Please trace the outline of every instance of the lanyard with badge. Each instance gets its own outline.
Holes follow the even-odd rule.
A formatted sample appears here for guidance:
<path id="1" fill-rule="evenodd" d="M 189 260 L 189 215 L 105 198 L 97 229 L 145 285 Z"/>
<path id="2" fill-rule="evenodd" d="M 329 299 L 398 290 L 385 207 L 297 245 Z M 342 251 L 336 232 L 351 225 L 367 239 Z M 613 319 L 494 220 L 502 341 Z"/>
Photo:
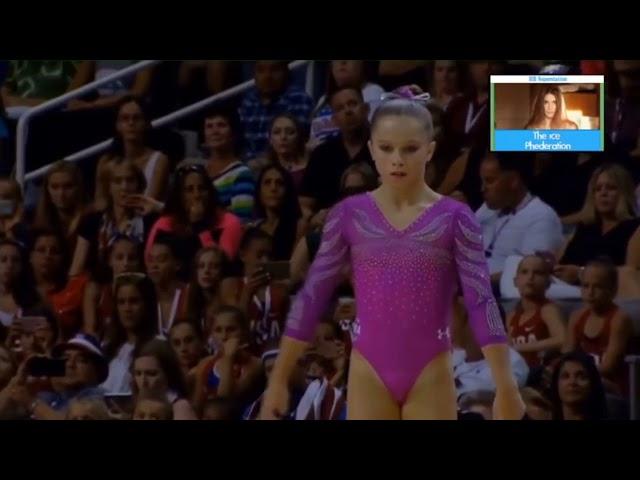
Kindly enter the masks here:
<path id="1" fill-rule="evenodd" d="M 265 290 L 265 300 L 263 304 L 258 297 L 254 294 L 253 301 L 262 317 L 256 326 L 255 330 L 259 341 L 265 342 L 270 338 L 279 336 L 279 328 L 277 322 L 272 322 L 271 327 L 269 324 L 269 317 L 271 313 L 272 299 L 271 288 L 269 285 Z"/>
<path id="2" fill-rule="evenodd" d="M 474 115 L 474 103 L 472 100 L 469 104 L 469 106 L 465 123 L 465 134 L 469 133 L 469 132 L 474 126 L 477 122 L 480 116 L 486 108 L 487 105 L 486 102 L 482 105 Z"/>
<path id="3" fill-rule="evenodd" d="M 622 99 L 618 98 L 615 104 L 615 108 L 614 127 L 611 136 L 612 142 L 615 144 L 622 126 L 623 116 L 623 110 Z"/>
<path id="4" fill-rule="evenodd" d="M 182 292 L 181 289 L 176 289 L 172 302 L 168 319 L 168 324 L 165 330 L 163 323 L 164 324 L 161 306 L 159 302 L 157 308 L 158 312 L 158 318 L 159 332 L 163 335 L 165 331 L 168 332 L 172 325 L 176 316 Z"/>
<path id="5" fill-rule="evenodd" d="M 534 200 L 535 196 L 528 195 L 528 198 L 519 206 L 513 211 L 509 213 L 509 214 L 499 227 L 498 227 L 496 222 L 491 240 L 485 252 L 485 257 L 490 258 L 492 257 L 495 244 L 499 235 L 506 226 L 510 221 L 517 213 L 525 208 Z"/>

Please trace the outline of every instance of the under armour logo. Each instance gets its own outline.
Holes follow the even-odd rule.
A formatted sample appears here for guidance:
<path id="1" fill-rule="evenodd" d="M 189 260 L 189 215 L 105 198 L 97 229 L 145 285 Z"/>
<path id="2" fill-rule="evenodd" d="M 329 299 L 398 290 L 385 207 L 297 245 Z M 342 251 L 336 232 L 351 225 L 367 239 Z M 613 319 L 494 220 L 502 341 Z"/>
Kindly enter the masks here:
<path id="1" fill-rule="evenodd" d="M 437 336 L 438 334 L 438 340 L 442 340 L 445 338 L 450 339 L 450 332 L 448 327 L 445 329 L 438 329 Z"/>

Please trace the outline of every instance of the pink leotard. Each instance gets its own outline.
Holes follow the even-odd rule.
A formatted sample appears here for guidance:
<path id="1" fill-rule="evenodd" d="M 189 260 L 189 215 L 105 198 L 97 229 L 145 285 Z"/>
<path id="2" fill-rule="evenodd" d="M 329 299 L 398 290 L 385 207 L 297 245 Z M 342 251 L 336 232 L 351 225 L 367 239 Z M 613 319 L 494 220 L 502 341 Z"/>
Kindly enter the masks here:
<path id="1" fill-rule="evenodd" d="M 480 346 L 506 343 L 507 339 L 500 313 L 491 290 L 489 273 L 483 249 L 481 230 L 472 211 L 460 202 L 444 197 L 428 208 L 408 227 L 400 231 L 389 224 L 370 193 L 348 197 L 335 206 L 328 215 L 319 251 L 311 267 L 305 284 L 293 303 L 284 335 L 307 342 L 313 338 L 316 326 L 329 303 L 343 266 L 350 262 L 353 270 L 356 304 L 358 316 L 353 347 L 370 363 L 397 402 L 402 404 L 425 366 L 440 353 L 451 349 L 450 329 L 453 301 L 459 280 L 475 338 Z"/>

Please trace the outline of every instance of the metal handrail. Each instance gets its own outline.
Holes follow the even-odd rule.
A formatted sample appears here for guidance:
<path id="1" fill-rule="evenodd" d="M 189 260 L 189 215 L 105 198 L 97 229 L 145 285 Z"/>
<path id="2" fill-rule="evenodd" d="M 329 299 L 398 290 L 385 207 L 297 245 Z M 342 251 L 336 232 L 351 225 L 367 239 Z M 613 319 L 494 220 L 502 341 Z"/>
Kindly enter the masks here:
<path id="1" fill-rule="evenodd" d="M 28 126 L 31 119 L 38 115 L 56 108 L 65 104 L 71 100 L 78 98 L 92 92 L 101 86 L 109 83 L 155 65 L 162 62 L 161 60 L 145 60 L 125 68 L 103 78 L 90 83 L 86 85 L 48 101 L 42 104 L 30 109 L 21 116 L 18 122 L 16 137 L 16 172 L 15 177 L 18 183 L 22 186 L 24 185 L 26 164 L 26 149 L 28 137 Z"/>
<path id="2" fill-rule="evenodd" d="M 151 124 L 153 128 L 163 127 L 189 115 L 202 110 L 219 101 L 232 97 L 249 89 L 256 83 L 253 79 L 230 88 L 224 91 L 168 114 L 152 121 Z M 113 139 L 111 138 L 75 153 L 64 158 L 65 161 L 76 162 L 92 156 L 105 150 L 112 144 Z M 306 79 L 306 88 L 307 92 L 313 88 L 313 62 L 308 60 L 297 60 L 289 64 L 289 69 L 292 70 L 311 63 Z M 52 164 L 42 167 L 25 175 L 23 169 L 23 181 L 30 181 L 44 176 L 52 166 Z M 16 172 L 16 180 L 18 176 Z"/>

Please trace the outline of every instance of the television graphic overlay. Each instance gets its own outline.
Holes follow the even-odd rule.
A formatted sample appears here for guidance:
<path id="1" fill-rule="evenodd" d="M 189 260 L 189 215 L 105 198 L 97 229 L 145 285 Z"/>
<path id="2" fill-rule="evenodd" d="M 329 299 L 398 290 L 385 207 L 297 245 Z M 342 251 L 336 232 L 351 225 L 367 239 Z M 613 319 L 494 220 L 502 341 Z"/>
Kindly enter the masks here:
<path id="1" fill-rule="evenodd" d="M 491 79 L 491 151 L 555 152 L 585 152 L 604 151 L 604 75 L 539 75 L 525 76 L 493 75 Z"/>

